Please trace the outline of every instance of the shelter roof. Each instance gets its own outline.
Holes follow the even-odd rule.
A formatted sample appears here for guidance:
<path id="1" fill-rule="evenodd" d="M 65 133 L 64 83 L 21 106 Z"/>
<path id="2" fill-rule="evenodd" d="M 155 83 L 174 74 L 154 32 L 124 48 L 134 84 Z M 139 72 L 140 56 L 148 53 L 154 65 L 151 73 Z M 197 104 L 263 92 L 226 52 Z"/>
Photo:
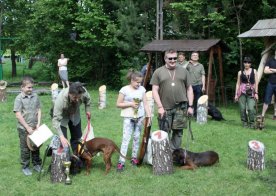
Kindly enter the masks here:
<path id="1" fill-rule="evenodd" d="M 237 36 L 240 38 L 253 37 L 261 37 L 276 36 L 276 18 L 272 19 L 269 19 L 259 20 L 250 30 L 243 33 Z"/>
<path id="2" fill-rule="evenodd" d="M 208 51 L 211 47 L 216 45 L 218 44 L 223 46 L 222 49 L 224 50 L 229 48 L 219 39 L 207 39 L 205 40 L 155 40 L 147 44 L 140 49 L 140 51 L 147 52 L 164 52 L 167 50 L 172 48 L 178 51 Z"/>

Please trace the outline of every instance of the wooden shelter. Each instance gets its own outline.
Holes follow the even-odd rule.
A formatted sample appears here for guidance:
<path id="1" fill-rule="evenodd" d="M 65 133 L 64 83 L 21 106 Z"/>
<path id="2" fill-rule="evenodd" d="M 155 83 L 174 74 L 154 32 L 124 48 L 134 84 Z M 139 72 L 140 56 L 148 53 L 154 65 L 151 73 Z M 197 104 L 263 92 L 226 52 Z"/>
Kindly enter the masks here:
<path id="1" fill-rule="evenodd" d="M 260 20 L 249 30 L 237 36 L 240 38 L 264 38 L 264 41 L 265 49 L 261 54 L 262 57 L 258 68 L 258 76 L 259 82 L 261 78 L 263 73 L 265 62 L 266 64 L 267 59 L 269 56 L 269 52 L 272 47 L 276 44 L 276 18 L 272 19 L 268 19 Z"/>
<path id="2" fill-rule="evenodd" d="M 165 51 L 172 48 L 178 51 L 189 52 L 195 51 L 202 52 L 208 52 L 209 56 L 208 67 L 208 73 L 206 85 L 206 93 L 211 101 L 215 101 L 215 90 L 216 82 L 212 76 L 212 72 L 214 61 L 214 56 L 217 56 L 219 65 L 219 74 L 222 102 L 225 106 L 224 84 L 223 79 L 223 69 L 222 56 L 222 52 L 229 50 L 227 46 L 219 39 L 208 39 L 204 40 L 155 40 L 147 44 L 139 50 L 148 53 L 149 59 L 147 73 L 146 73 L 144 85 L 146 86 L 150 79 L 150 74 L 151 70 L 153 61 L 153 54 L 155 54 L 157 60 L 159 54 L 160 59 L 163 63 L 163 55 Z M 154 67 L 157 68 L 157 66 Z"/>

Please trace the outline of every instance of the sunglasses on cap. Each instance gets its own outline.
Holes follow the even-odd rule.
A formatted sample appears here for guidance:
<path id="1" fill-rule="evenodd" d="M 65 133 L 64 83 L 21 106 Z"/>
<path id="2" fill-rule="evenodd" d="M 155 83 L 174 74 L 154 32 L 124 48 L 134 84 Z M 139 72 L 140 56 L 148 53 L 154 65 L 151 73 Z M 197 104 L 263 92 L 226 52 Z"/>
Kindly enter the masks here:
<path id="1" fill-rule="evenodd" d="M 177 60 L 177 57 L 171 57 L 167 59 L 171 61 L 172 60 Z"/>

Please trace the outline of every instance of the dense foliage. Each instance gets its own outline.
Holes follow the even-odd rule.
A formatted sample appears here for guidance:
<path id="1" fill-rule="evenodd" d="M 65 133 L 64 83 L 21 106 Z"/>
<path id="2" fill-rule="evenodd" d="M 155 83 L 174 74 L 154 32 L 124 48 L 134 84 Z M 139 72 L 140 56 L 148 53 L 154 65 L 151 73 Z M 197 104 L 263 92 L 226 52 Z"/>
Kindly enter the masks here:
<path id="1" fill-rule="evenodd" d="M 70 59 L 69 70 L 70 80 L 79 80 L 85 82 L 103 82 L 114 87 L 121 86 L 121 71 L 131 67 L 140 69 L 147 60 L 145 54 L 138 51 L 142 46 L 155 38 L 156 10 L 156 1 L 140 0 L 141 1 L 127 0 L 123 1 L 118 0 L 24 0 L 1 0 L 0 11 L 0 36 L 17 38 L 10 41 L 3 42 L 2 46 L 11 49 L 13 64 L 13 76 L 16 76 L 15 52 L 19 52 L 28 58 L 32 56 L 42 56 L 48 59 L 42 74 L 50 80 L 57 79 L 57 68 L 56 63 L 61 51 Z M 260 19 L 274 18 L 276 14 L 274 0 L 251 1 L 247 0 L 217 0 L 213 1 L 195 0 L 164 0 L 163 14 L 164 18 L 164 39 L 199 39 L 218 38 L 223 40 L 231 50 L 223 56 L 224 68 L 226 79 L 226 84 L 232 85 L 240 66 L 240 60 L 244 54 L 253 56 L 255 67 L 261 58 L 260 54 L 263 49 L 263 39 L 244 39 L 239 42 L 237 35 L 248 30 Z M 207 64 L 206 59 L 202 54 L 202 64 Z"/>

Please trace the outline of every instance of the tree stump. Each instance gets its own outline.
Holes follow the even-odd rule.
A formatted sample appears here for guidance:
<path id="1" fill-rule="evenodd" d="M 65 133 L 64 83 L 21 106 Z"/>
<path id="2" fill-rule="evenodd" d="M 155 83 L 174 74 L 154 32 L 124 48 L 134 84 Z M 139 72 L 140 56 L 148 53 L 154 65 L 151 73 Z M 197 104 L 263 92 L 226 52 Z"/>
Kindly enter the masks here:
<path id="1" fill-rule="evenodd" d="M 197 107 L 197 123 L 202 124 L 203 124 L 207 123 L 208 107 L 208 96 L 206 95 L 201 96 L 198 100 Z"/>
<path id="2" fill-rule="evenodd" d="M 56 150 L 53 150 L 52 154 L 51 171 L 51 179 L 52 183 L 61 182 L 65 182 L 66 176 L 65 172 L 65 168 L 63 165 L 64 161 L 66 161 L 70 160 L 69 153 L 70 152 L 62 149 L 64 148 L 60 148 Z"/>
<path id="3" fill-rule="evenodd" d="M 161 130 L 157 130 L 159 131 L 156 131 L 151 134 L 152 144 L 152 160 L 153 170 L 153 174 L 158 175 L 169 174 L 173 173 L 173 165 L 172 154 L 167 133 Z"/>
<path id="4" fill-rule="evenodd" d="M 264 170 L 265 166 L 264 157 L 265 153 L 265 149 L 264 144 L 260 142 L 255 140 L 250 140 L 248 144 L 248 152 L 247 165 L 248 169 L 253 170 Z"/>
<path id="5" fill-rule="evenodd" d="M 0 80 L 0 102 L 2 102 L 6 101 L 6 92 L 7 82 L 3 80 Z"/>
<path id="6" fill-rule="evenodd" d="M 0 89 L 0 102 L 5 102 L 6 100 L 6 89 Z"/>
<path id="7" fill-rule="evenodd" d="M 107 86 L 103 85 L 99 87 L 99 96 L 98 109 L 102 109 L 106 108 L 106 87 Z"/>

